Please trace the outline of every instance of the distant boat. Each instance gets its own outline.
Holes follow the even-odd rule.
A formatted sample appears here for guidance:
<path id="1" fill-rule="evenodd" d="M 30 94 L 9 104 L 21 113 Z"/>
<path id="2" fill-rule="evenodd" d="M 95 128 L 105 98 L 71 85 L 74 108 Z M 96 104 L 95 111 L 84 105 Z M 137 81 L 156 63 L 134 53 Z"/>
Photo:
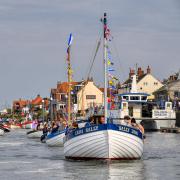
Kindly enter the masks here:
<path id="1" fill-rule="evenodd" d="M 64 145 L 64 154 L 67 159 L 73 159 L 77 160 L 82 159 L 101 159 L 124 160 L 128 160 L 141 159 L 143 152 L 143 136 L 140 130 L 126 125 L 118 124 L 113 123 L 113 119 L 107 117 L 108 113 L 107 102 L 107 67 L 108 63 L 107 54 L 107 38 L 109 31 L 107 24 L 106 13 L 104 13 L 103 25 L 104 31 L 104 45 L 103 43 L 104 51 L 104 83 L 104 114 L 100 116 L 93 115 L 96 123 L 90 124 L 86 127 L 73 129 L 70 128 L 66 135 Z M 69 116 L 70 118 L 70 113 Z"/>
<path id="2" fill-rule="evenodd" d="M 20 124 L 11 124 L 10 127 L 12 129 L 21 129 L 22 127 L 22 125 Z"/>
<path id="3" fill-rule="evenodd" d="M 65 131 L 64 130 L 62 131 L 58 131 L 54 133 L 49 133 L 46 138 L 46 144 L 49 146 L 63 146 L 64 142 L 63 144 L 63 140 L 65 136 Z"/>
<path id="4" fill-rule="evenodd" d="M 37 126 L 37 122 L 29 121 L 27 121 L 22 124 L 22 128 L 27 129 L 33 129 Z"/>
<path id="5" fill-rule="evenodd" d="M 41 137 L 43 134 L 42 130 L 34 130 L 27 132 L 27 137 L 32 138 L 41 138 Z"/>
<path id="6" fill-rule="evenodd" d="M 10 132 L 10 130 L 9 126 L 8 126 L 5 124 L 0 124 L 0 129 L 4 130 L 5 134 L 6 132 Z"/>
<path id="7" fill-rule="evenodd" d="M 0 128 L 0 136 L 3 136 L 5 132 L 4 131 L 4 130 Z"/>

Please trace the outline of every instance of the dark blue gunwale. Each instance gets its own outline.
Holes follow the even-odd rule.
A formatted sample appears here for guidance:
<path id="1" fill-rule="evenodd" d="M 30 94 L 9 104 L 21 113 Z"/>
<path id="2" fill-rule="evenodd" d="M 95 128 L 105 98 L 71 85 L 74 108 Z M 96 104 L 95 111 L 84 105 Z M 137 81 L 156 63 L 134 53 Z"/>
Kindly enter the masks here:
<path id="1" fill-rule="evenodd" d="M 63 131 L 58 131 L 54 133 L 51 133 L 47 135 L 47 139 L 53 138 L 54 137 L 63 133 L 65 133 L 65 130 L 61 130 Z"/>
<path id="2" fill-rule="evenodd" d="M 141 132 L 139 131 L 141 130 L 135 129 L 135 128 L 123 125 L 111 124 L 107 123 L 109 124 L 104 124 L 94 125 L 86 127 L 74 129 L 69 129 L 67 133 L 66 134 L 66 140 L 69 140 L 75 137 L 86 134 L 93 132 L 101 131 L 106 130 L 113 130 L 123 132 L 129 134 L 131 134 L 141 139 L 143 139 L 143 136 Z"/>

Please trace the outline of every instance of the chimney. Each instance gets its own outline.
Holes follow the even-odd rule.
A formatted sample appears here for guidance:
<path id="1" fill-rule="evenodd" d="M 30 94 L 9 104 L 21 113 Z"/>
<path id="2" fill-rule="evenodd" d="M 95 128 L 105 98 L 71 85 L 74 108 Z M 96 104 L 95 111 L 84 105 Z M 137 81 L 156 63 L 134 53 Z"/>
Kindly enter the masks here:
<path id="1" fill-rule="evenodd" d="M 142 76 L 144 73 L 144 71 L 142 71 L 141 67 L 138 67 L 138 69 L 137 73 L 138 77 Z"/>
<path id="2" fill-rule="evenodd" d="M 135 70 L 130 68 L 129 77 L 129 78 L 133 77 L 131 76 L 135 74 Z"/>
<path id="3" fill-rule="evenodd" d="M 151 73 L 151 69 L 148 64 L 147 70 L 147 74 L 150 74 Z"/>

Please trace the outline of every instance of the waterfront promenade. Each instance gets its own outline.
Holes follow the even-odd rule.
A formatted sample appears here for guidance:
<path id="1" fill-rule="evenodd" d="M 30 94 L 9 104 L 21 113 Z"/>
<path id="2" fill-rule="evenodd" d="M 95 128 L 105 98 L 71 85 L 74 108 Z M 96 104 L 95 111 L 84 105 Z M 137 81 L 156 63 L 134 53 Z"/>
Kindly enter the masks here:
<path id="1" fill-rule="evenodd" d="M 39 140 L 29 139 L 26 136 L 27 130 L 19 129 L 21 130 L 12 130 L 11 132 L 0 138 L 0 175 L 1 173 L 0 179 L 11 180 L 11 179 L 18 180 L 28 180 L 32 179 L 55 180 L 70 179 L 83 180 L 81 179 L 90 180 L 103 180 L 110 179 L 114 180 L 125 179 L 141 180 L 148 179 L 156 180 L 163 179 L 180 179 L 179 166 L 180 168 L 180 147 L 179 134 L 166 134 L 158 132 L 154 133 L 147 133 L 144 146 L 144 154 L 142 160 L 132 161 L 122 161 L 124 162 L 116 161 L 109 162 L 103 161 L 78 161 L 74 162 L 65 160 L 63 153 L 63 148 L 58 147 L 56 148 L 49 148 L 46 144 L 42 144 Z"/>

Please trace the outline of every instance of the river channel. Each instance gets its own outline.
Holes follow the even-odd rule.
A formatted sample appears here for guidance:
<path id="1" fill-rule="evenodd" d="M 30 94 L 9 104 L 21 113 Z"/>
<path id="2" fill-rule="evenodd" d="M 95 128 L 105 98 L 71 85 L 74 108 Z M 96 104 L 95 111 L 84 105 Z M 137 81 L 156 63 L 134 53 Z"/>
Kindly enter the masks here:
<path id="1" fill-rule="evenodd" d="M 13 130 L 0 138 L 0 180 L 46 180 L 60 180 L 64 179 L 81 180 L 103 180 L 110 179 L 115 180 L 122 179 L 129 180 L 134 179 L 140 180 L 149 179 L 156 180 L 163 179 L 165 180 L 180 179 L 180 134 L 172 134 L 156 132 L 150 133 L 146 133 L 146 138 L 144 144 L 144 154 L 142 160 L 130 161 L 73 161 L 65 160 L 63 153 L 63 148 L 58 147 L 54 148 L 41 143 L 38 139 L 27 139 L 26 134 L 27 130 L 23 130 Z"/>

